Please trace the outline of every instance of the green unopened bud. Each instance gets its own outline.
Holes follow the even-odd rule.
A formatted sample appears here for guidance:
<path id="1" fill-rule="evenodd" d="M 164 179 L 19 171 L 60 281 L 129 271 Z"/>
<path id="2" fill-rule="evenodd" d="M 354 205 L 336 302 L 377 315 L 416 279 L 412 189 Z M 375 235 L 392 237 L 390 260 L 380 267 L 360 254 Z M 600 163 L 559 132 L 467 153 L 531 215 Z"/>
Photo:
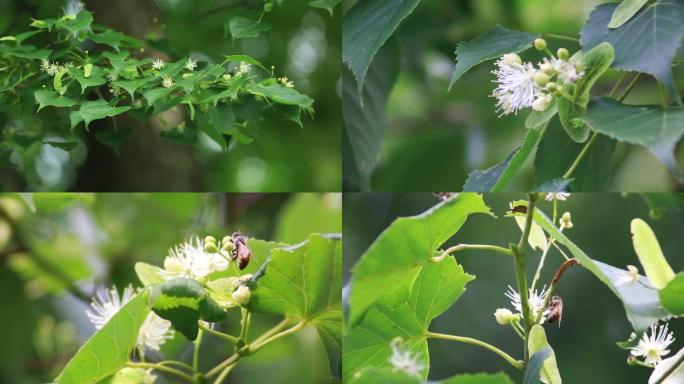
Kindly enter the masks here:
<path id="1" fill-rule="evenodd" d="M 533 80 L 538 86 L 542 87 L 544 86 L 549 82 L 550 78 L 548 75 L 542 72 L 537 72 L 534 76 Z"/>
<path id="2" fill-rule="evenodd" d="M 210 243 L 205 243 L 204 250 L 209 253 L 218 253 L 218 248 L 216 244 L 214 243 L 208 242 Z"/>
<path id="3" fill-rule="evenodd" d="M 235 248 L 235 244 L 231 242 L 226 242 L 228 243 L 222 243 L 222 247 L 221 249 L 226 252 L 231 253 Z"/>
<path id="4" fill-rule="evenodd" d="M 205 244 L 209 243 L 213 243 L 215 244 L 217 240 L 216 239 L 215 237 L 211 236 L 206 236 L 204 240 Z"/>
<path id="5" fill-rule="evenodd" d="M 251 296 L 251 291 L 248 286 L 244 285 L 240 285 L 232 294 L 232 297 L 234 301 L 238 304 L 242 306 L 247 304 L 250 300 Z"/>
<path id="6" fill-rule="evenodd" d="M 557 91 L 556 90 L 558 86 L 557 83 L 553 82 L 548 82 L 545 87 L 545 89 L 551 92 Z"/>
<path id="7" fill-rule="evenodd" d="M 557 51 L 557 55 L 559 59 L 564 60 L 568 60 L 569 56 L 569 51 L 565 48 L 559 48 Z"/>
<path id="8" fill-rule="evenodd" d="M 495 317 L 497 322 L 502 325 L 506 325 L 519 320 L 519 315 L 514 314 L 513 312 L 507 309 L 503 308 L 498 308 L 495 312 Z"/>
<path id="9" fill-rule="evenodd" d="M 268 2 L 264 4 L 264 11 L 267 12 L 271 12 L 273 8 L 273 4 L 272 2 Z"/>
<path id="10" fill-rule="evenodd" d="M 578 73 L 583 72 L 586 68 L 586 64 L 582 62 L 578 62 L 574 63 L 575 68 Z"/>
<path id="11" fill-rule="evenodd" d="M 113 384 L 138 384 L 143 383 L 146 375 L 146 370 L 139 368 L 133 368 L 127 367 L 120 370 L 113 375 L 110 382 Z"/>
<path id="12" fill-rule="evenodd" d="M 553 64 L 547 62 L 542 64 L 541 64 L 540 68 L 542 72 L 548 75 L 552 75 L 556 72 L 554 67 Z"/>
<path id="13" fill-rule="evenodd" d="M 510 65 L 515 64 L 522 64 L 522 59 L 517 54 L 513 53 L 511 53 L 503 55 L 503 60 L 505 63 Z"/>
<path id="14" fill-rule="evenodd" d="M 542 51 L 546 49 L 547 47 L 547 43 L 544 39 L 540 38 L 538 38 L 534 40 L 534 46 L 538 51 Z"/>
<path id="15" fill-rule="evenodd" d="M 571 216 L 570 212 L 565 212 L 560 219 L 560 224 L 561 228 L 565 229 L 569 229 L 573 227 L 573 224 L 571 220 Z"/>

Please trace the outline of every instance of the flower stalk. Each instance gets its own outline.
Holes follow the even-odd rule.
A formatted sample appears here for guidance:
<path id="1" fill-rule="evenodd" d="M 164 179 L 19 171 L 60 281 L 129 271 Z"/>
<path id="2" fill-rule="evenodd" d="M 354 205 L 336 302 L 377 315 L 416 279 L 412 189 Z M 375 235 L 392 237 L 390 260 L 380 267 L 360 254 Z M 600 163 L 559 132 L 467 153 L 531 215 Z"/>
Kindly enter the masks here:
<path id="1" fill-rule="evenodd" d="M 498 348 L 490 344 L 480 340 L 472 338 L 440 333 L 427 332 L 423 335 L 428 338 L 441 339 L 454 341 L 479 346 L 489 350 L 493 352 L 501 357 L 514 367 L 521 370 L 525 368 L 525 363 L 512 357 L 505 352 Z"/>

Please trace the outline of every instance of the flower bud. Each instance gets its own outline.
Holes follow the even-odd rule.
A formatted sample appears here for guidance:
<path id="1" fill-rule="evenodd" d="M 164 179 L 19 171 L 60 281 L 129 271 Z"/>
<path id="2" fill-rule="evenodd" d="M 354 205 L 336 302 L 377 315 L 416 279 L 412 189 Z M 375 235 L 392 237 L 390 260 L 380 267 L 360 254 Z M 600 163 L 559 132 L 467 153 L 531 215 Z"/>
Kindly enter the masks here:
<path id="1" fill-rule="evenodd" d="M 538 51 L 542 51 L 546 49 L 547 47 L 547 43 L 544 39 L 540 38 L 538 38 L 534 40 L 534 46 Z"/>
<path id="2" fill-rule="evenodd" d="M 205 252 L 210 253 L 218 253 L 218 248 L 216 244 L 217 243 L 208 242 L 210 243 L 205 243 L 204 248 Z"/>
<path id="3" fill-rule="evenodd" d="M 550 79 L 548 75 L 542 72 L 537 72 L 536 74 L 535 72 L 533 79 L 536 85 L 542 87 L 548 83 Z"/>
<path id="4" fill-rule="evenodd" d="M 565 229 L 569 229 L 573 227 L 573 224 L 571 220 L 571 215 L 569 212 L 565 212 L 562 216 L 559 221 L 561 228 Z"/>
<path id="5" fill-rule="evenodd" d="M 223 242 L 222 245 L 222 250 L 229 253 L 232 253 L 235 248 L 235 244 L 232 242 Z"/>
<path id="6" fill-rule="evenodd" d="M 545 94 L 547 95 L 542 95 L 540 96 L 533 102 L 532 107 L 535 110 L 541 112 L 547 110 L 553 100 L 553 96 L 549 95 L 551 94 Z"/>
<path id="7" fill-rule="evenodd" d="M 544 73 L 550 76 L 554 74 L 556 72 L 554 67 L 552 63 L 547 62 L 540 65 L 540 70 Z"/>
<path id="8" fill-rule="evenodd" d="M 497 322 L 502 325 L 506 325 L 511 323 L 519 319 L 519 315 L 513 314 L 513 312 L 508 309 L 502 308 L 498 308 L 495 312 L 495 317 Z"/>
<path id="9" fill-rule="evenodd" d="M 565 48 L 559 48 L 557 51 L 557 55 L 559 59 L 564 60 L 568 60 L 569 56 L 569 51 Z"/>
<path id="10" fill-rule="evenodd" d="M 522 64 L 522 60 L 517 54 L 513 53 L 511 53 L 503 55 L 503 60 L 506 64 L 510 65 L 517 64 Z"/>
<path id="11" fill-rule="evenodd" d="M 264 4 L 264 11 L 267 13 L 272 11 L 273 7 L 273 3 L 272 2 L 268 2 Z"/>
<path id="12" fill-rule="evenodd" d="M 212 236 L 206 236 L 204 240 L 205 244 L 210 243 L 216 243 L 216 238 Z"/>
<path id="13" fill-rule="evenodd" d="M 232 294 L 232 297 L 234 301 L 238 304 L 242 306 L 247 304 L 250 300 L 251 296 L 251 292 L 248 286 L 244 285 L 240 285 Z"/>
<path id="14" fill-rule="evenodd" d="M 552 92 L 556 91 L 558 86 L 557 83 L 553 82 L 550 82 L 546 84 L 545 89 L 549 91 L 550 92 Z"/>
<path id="15" fill-rule="evenodd" d="M 632 265 L 627 265 L 628 274 L 632 281 L 636 281 L 638 279 L 639 275 L 639 273 L 638 268 Z"/>

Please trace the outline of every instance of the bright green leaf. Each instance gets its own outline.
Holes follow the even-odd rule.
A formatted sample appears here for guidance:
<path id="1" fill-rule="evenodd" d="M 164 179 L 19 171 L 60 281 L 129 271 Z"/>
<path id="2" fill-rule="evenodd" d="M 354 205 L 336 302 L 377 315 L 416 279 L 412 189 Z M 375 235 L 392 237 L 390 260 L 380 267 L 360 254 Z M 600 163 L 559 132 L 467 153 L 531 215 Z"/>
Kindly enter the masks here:
<path id="1" fill-rule="evenodd" d="M 162 98 L 170 93 L 171 89 L 163 87 L 156 88 L 150 89 L 143 92 L 143 96 L 146 100 L 149 105 L 151 105 L 155 103 Z"/>
<path id="2" fill-rule="evenodd" d="M 235 16 L 228 21 L 227 26 L 227 31 L 229 32 L 233 39 L 250 38 L 258 37 L 261 33 L 271 30 L 271 24 L 255 19 L 239 16 Z"/>
<path id="3" fill-rule="evenodd" d="M 544 360 L 539 376 L 542 382 L 549 384 L 561 384 L 562 380 L 558 369 L 555 354 L 553 350 L 548 343 L 544 329 L 541 325 L 536 324 L 531 328 L 528 340 L 528 349 L 530 354 L 533 354 L 546 348 L 550 348 L 550 355 Z"/>
<path id="4" fill-rule="evenodd" d="M 634 249 L 647 276 L 655 288 L 662 289 L 674 278 L 675 274 L 662 253 L 662 250 L 655 234 L 648 224 L 641 219 L 632 219 L 630 227 Z"/>
<path id="5" fill-rule="evenodd" d="M 292 88 L 286 87 L 278 83 L 273 79 L 268 79 L 259 83 L 247 85 L 246 90 L 251 94 L 267 98 L 281 104 L 297 106 L 310 113 L 313 113 L 313 102 L 315 101 L 306 95 L 299 93 L 296 89 Z"/>
<path id="6" fill-rule="evenodd" d="M 531 47 L 533 41 L 540 35 L 529 33 L 509 30 L 498 25 L 493 29 L 471 41 L 461 42 L 458 46 L 455 53 L 457 62 L 449 84 L 449 90 L 453 85 L 463 74 L 476 65 L 485 61 L 496 58 L 508 53 L 517 53 L 525 50 Z"/>
<path id="7" fill-rule="evenodd" d="M 149 77 L 147 78 L 136 79 L 130 80 L 117 80 L 113 82 L 113 85 L 120 87 L 126 90 L 129 94 L 133 101 L 135 99 L 134 94 L 137 89 L 153 81 L 158 79 L 154 77 Z"/>
<path id="8" fill-rule="evenodd" d="M 664 309 L 677 316 L 684 316 L 684 272 L 680 272 L 659 292 L 660 301 Z"/>
<path id="9" fill-rule="evenodd" d="M 39 106 L 38 111 L 48 106 L 52 106 L 60 108 L 70 107 L 76 105 L 77 101 L 67 97 L 62 96 L 55 92 L 50 90 L 37 90 L 34 95 L 36 102 Z"/>
<path id="10" fill-rule="evenodd" d="M 70 114 L 72 129 L 82 121 L 85 121 L 86 130 L 92 121 L 118 115 L 127 111 L 131 108 L 130 106 L 114 107 L 109 105 L 105 100 L 97 100 L 93 101 L 87 101 L 82 103 L 79 111 L 75 111 Z"/>
<path id="11" fill-rule="evenodd" d="M 621 26 L 633 17 L 649 0 L 623 0 L 615 9 L 612 14 L 611 19 L 608 25 L 609 28 L 613 29 L 617 28 Z"/>
<path id="12" fill-rule="evenodd" d="M 165 280 L 163 277 L 163 271 L 161 268 L 142 262 L 137 262 L 135 265 L 135 270 L 138 277 L 145 287 L 146 286 L 163 283 Z"/>
<path id="13" fill-rule="evenodd" d="M 525 122 L 525 127 L 528 129 L 536 129 L 549 122 L 558 112 L 558 107 L 555 99 L 545 111 L 539 111 L 533 110 L 528 116 Z"/>
<path id="14" fill-rule="evenodd" d="M 32 193 L 32 199 L 36 212 L 48 214 L 61 211 L 70 206 L 76 204 L 83 204 L 88 205 L 94 202 L 95 198 L 95 195 L 90 193 L 51 192 L 51 193 Z"/>

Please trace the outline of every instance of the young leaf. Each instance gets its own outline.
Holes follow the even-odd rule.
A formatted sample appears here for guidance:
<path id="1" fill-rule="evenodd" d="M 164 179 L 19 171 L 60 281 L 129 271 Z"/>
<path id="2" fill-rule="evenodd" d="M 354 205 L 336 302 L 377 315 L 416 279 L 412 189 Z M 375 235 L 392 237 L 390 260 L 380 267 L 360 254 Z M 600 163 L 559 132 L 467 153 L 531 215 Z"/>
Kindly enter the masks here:
<path id="1" fill-rule="evenodd" d="M 352 73 L 345 65 L 342 69 L 342 85 L 343 101 L 342 106 L 344 119 L 343 144 L 343 176 L 346 182 L 356 189 L 364 191 L 370 190 L 370 177 L 377 163 L 380 148 L 386 127 L 386 118 L 385 109 L 389 94 L 397 77 L 399 68 L 398 48 L 395 42 L 390 41 L 380 49 L 369 68 L 362 90 L 362 98 L 357 91 L 357 85 Z M 362 100 L 366 100 L 366 104 L 362 105 Z"/>
<path id="2" fill-rule="evenodd" d="M 126 365 L 130 354 L 137 342 L 139 330 L 148 315 L 150 310 L 146 303 L 148 293 L 144 292 L 135 296 L 110 319 L 105 326 L 95 333 L 78 351 L 55 380 L 59 384 L 93 384 L 113 374 Z"/>
<path id="3" fill-rule="evenodd" d="M 249 84 L 246 89 L 251 94 L 267 98 L 281 104 L 297 106 L 310 113 L 313 113 L 313 102 L 315 101 L 306 95 L 299 93 L 296 89 L 283 86 L 275 81 L 275 79 L 268 79 L 259 83 L 253 84 Z"/>
<path id="4" fill-rule="evenodd" d="M 265 22 L 250 18 L 239 16 L 235 16 L 228 21 L 227 26 L 227 31 L 229 32 L 233 39 L 258 37 L 262 33 L 271 30 L 271 24 Z"/>
<path id="5" fill-rule="evenodd" d="M 684 272 L 680 272 L 659 292 L 660 301 L 664 309 L 677 316 L 684 316 Z"/>
<path id="6" fill-rule="evenodd" d="M 673 78 L 671 67 L 673 58 L 684 37 L 684 22 L 684 1 L 678 0 L 659 0 L 646 6 L 635 16 L 618 28 L 610 29 L 608 25 L 617 4 L 611 3 L 599 5 L 591 14 L 581 32 L 581 43 L 584 52 L 603 42 L 610 42 L 615 49 L 615 56 L 614 67 L 628 71 L 636 71 L 651 74 L 663 83 L 674 97 L 678 94 Z"/>
<path id="7" fill-rule="evenodd" d="M 147 78 L 136 79 L 130 80 L 117 80 L 113 82 L 113 85 L 117 86 L 122 88 L 128 92 L 132 100 L 135 100 L 134 94 L 137 89 L 153 81 L 158 79 L 154 77 L 149 77 Z"/>
<path id="8" fill-rule="evenodd" d="M 612 14 L 611 19 L 608 25 L 609 28 L 614 29 L 619 27 L 632 18 L 649 0 L 623 0 L 615 9 Z"/>
<path id="9" fill-rule="evenodd" d="M 590 98 L 590 91 L 594 84 L 598 79 L 610 66 L 613 61 L 614 55 L 614 48 L 608 43 L 601 43 L 584 54 L 580 53 L 576 54 L 577 59 L 581 60 L 586 66 L 584 76 L 577 81 L 572 98 L 568 99 L 564 97 L 557 98 L 559 118 L 563 127 L 573 141 L 580 143 L 585 142 L 589 136 L 589 127 L 580 118 L 585 114 Z"/>
<path id="10" fill-rule="evenodd" d="M 540 132 L 536 130 L 528 130 L 524 138 L 521 147 L 515 150 L 503 161 L 495 166 L 483 171 L 476 170 L 470 173 L 462 190 L 469 192 L 501 192 L 520 169 L 533 150 L 537 145 L 542 136 Z"/>
<path id="11" fill-rule="evenodd" d="M 531 47 L 534 40 L 541 35 L 529 33 L 509 30 L 499 25 L 497 25 L 491 30 L 473 40 L 459 43 L 455 52 L 457 63 L 451 78 L 449 86 L 449 91 L 453 85 L 463 74 L 476 65 L 485 61 L 496 58 L 508 53 L 517 53 L 525 50 Z"/>
<path id="12" fill-rule="evenodd" d="M 676 276 L 674 272 L 663 255 L 662 250 L 655 234 L 648 224 L 641 219 L 632 219 L 630 227 L 634 249 L 647 276 L 655 288 L 662 289 Z"/>
<path id="13" fill-rule="evenodd" d="M 546 236 L 543 230 L 537 223 L 533 222 L 531 226 L 528 241 L 529 244 L 532 249 L 539 249 L 543 251 L 546 251 L 548 244 Z M 523 232 L 526 224 L 526 219 L 522 216 L 515 215 L 514 218 L 519 229 Z"/>
<path id="14" fill-rule="evenodd" d="M 590 104 L 587 114 L 582 118 L 591 129 L 609 136 L 617 140 L 639 145 L 646 147 L 664 164 L 673 175 L 680 180 L 684 180 L 674 155 L 675 146 L 684 134 L 684 108 L 678 108 L 674 107 L 666 109 L 655 106 L 633 106 L 622 104 L 607 98 L 599 98 Z"/>
<path id="15" fill-rule="evenodd" d="M 684 382 L 684 348 L 681 348 L 677 354 L 669 358 L 662 360 L 654 369 L 649 378 L 648 384 L 678 384 Z"/>
<path id="16" fill-rule="evenodd" d="M 547 346 L 538 351 L 531 355 L 526 367 L 524 376 L 523 380 L 523 384 L 538 384 L 540 379 L 540 372 L 542 368 L 544 363 L 551 354 L 552 352 L 551 348 L 547 344 Z"/>
<path id="17" fill-rule="evenodd" d="M 154 312 L 159 316 L 170 321 L 174 328 L 190 340 L 195 340 L 199 331 L 198 323 L 200 319 L 211 322 L 218 322 L 224 320 L 227 315 L 224 309 L 211 299 L 205 289 L 196 280 L 185 278 L 176 278 L 164 281 L 164 283 L 151 286 L 150 303 Z"/>
<path id="18" fill-rule="evenodd" d="M 641 331 L 645 330 L 657 321 L 671 317 L 668 313 L 661 308 L 657 290 L 646 277 L 638 275 L 634 276 L 629 272 L 592 259 L 563 234 L 546 215 L 539 210 L 535 210 L 534 219 L 558 244 L 565 246 L 578 261 L 578 264 L 589 270 L 601 281 L 612 290 L 623 303 L 627 316 L 635 331 Z M 525 205 L 526 201 L 518 201 L 515 205 Z"/>
<path id="19" fill-rule="evenodd" d="M 418 216 L 398 218 L 386 229 L 378 237 L 363 255 L 355 266 L 350 301 L 349 324 L 353 326 L 358 323 L 365 311 L 376 301 L 385 295 L 385 288 L 400 286 L 408 281 L 413 281 L 420 272 L 421 266 L 431 263 L 430 259 L 441 245 L 458 231 L 465 222 L 469 215 L 478 213 L 492 214 L 479 194 L 461 194 L 441 203 Z"/>
<path id="20" fill-rule="evenodd" d="M 558 369 L 555 354 L 553 350 L 548 343 L 544 329 L 541 325 L 536 324 L 531 328 L 528 343 L 529 353 L 533 355 L 540 351 L 548 348 L 550 351 L 549 355 L 544 361 L 540 372 L 540 376 L 541 381 L 547 384 L 561 384 L 562 380 Z"/>
<path id="21" fill-rule="evenodd" d="M 85 122 L 86 130 L 92 121 L 108 117 L 112 117 L 125 112 L 131 108 L 130 106 L 116 107 L 111 106 L 104 100 L 97 100 L 93 101 L 87 101 L 82 103 L 79 111 L 75 111 L 70 114 L 71 120 L 71 126 L 73 130 L 81 121 Z"/>
<path id="22" fill-rule="evenodd" d="M 78 102 L 68 97 L 62 96 L 55 92 L 50 90 L 37 90 L 34 95 L 36 102 L 39 106 L 38 111 L 42 110 L 43 108 L 48 106 L 52 106 L 60 108 L 70 107 L 76 105 Z"/>
<path id="23" fill-rule="evenodd" d="M 412 12 L 421 0 L 364 0 L 356 3 L 345 15 L 343 19 L 342 55 L 344 61 L 350 68 L 356 80 L 358 97 L 362 99 L 363 87 L 368 69 L 376 54 L 394 32 L 400 22 Z"/>
<path id="24" fill-rule="evenodd" d="M 98 66 L 92 66 L 91 69 L 90 75 L 86 77 L 84 71 L 78 68 L 72 67 L 68 68 L 70 76 L 77 80 L 80 85 L 82 90 L 81 94 L 83 94 L 87 88 L 102 85 L 106 83 L 105 74 L 103 70 Z"/>
<path id="25" fill-rule="evenodd" d="M 137 262 L 135 265 L 135 270 L 138 277 L 145 287 L 146 286 L 163 283 L 165 280 L 162 276 L 163 271 L 161 268 L 142 262 Z"/>
<path id="26" fill-rule="evenodd" d="M 91 25 L 93 21 L 93 17 L 91 13 L 87 11 L 83 10 L 74 16 L 66 16 L 58 20 L 56 24 L 57 27 L 66 29 L 72 33 L 76 33 L 82 30 L 90 29 Z"/>

